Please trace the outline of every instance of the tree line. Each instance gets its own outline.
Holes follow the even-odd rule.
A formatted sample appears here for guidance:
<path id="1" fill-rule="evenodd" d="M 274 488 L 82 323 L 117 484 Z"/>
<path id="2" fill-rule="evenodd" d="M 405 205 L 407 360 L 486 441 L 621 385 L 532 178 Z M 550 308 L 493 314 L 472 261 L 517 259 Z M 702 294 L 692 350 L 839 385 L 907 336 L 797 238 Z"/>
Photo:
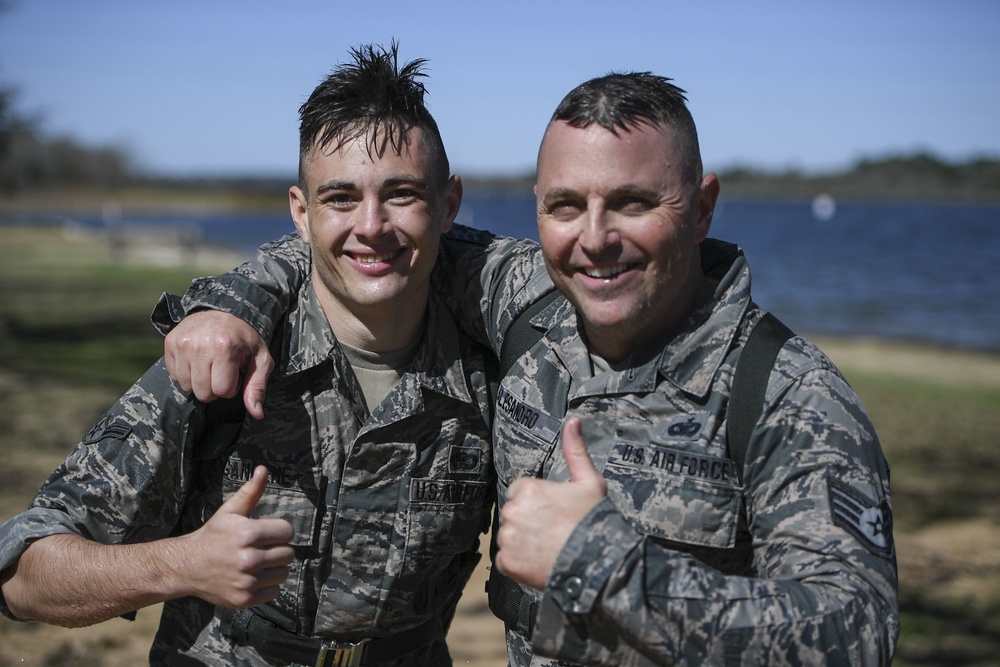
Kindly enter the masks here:
<path id="1" fill-rule="evenodd" d="M 64 187 L 88 187 L 111 188 L 129 184 L 136 175 L 125 152 L 111 147 L 88 147 L 70 137 L 49 137 L 41 131 L 37 120 L 17 111 L 14 104 L 14 91 L 0 88 L 0 193 L 10 194 Z"/>
<path id="2" fill-rule="evenodd" d="M 229 192 L 284 193 L 287 181 L 276 185 L 275 179 L 231 178 L 156 178 L 135 168 L 125 151 L 113 147 L 84 145 L 70 137 L 50 137 L 43 132 L 38 121 L 15 110 L 13 90 L 0 87 L 0 195 L 16 195 L 59 189 L 119 190 L 131 187 L 148 189 Z M 727 197 L 803 198 L 825 193 L 840 198 L 890 198 L 1000 201 L 1000 158 L 982 157 L 960 162 L 949 162 L 927 152 L 863 158 L 846 170 L 820 174 L 792 170 L 770 171 L 747 167 L 734 167 L 717 170 Z M 469 187 L 478 189 L 530 191 L 535 179 L 532 173 L 520 177 L 475 178 L 465 179 Z"/>
<path id="3" fill-rule="evenodd" d="M 1000 201 L 1000 159 L 986 156 L 955 162 L 945 160 L 928 152 L 927 151 L 859 159 L 851 168 L 836 172 L 807 174 L 798 170 L 766 171 L 742 167 L 736 167 L 718 171 L 726 195 L 748 197 L 813 197 L 821 193 L 844 199 L 894 199 Z"/>

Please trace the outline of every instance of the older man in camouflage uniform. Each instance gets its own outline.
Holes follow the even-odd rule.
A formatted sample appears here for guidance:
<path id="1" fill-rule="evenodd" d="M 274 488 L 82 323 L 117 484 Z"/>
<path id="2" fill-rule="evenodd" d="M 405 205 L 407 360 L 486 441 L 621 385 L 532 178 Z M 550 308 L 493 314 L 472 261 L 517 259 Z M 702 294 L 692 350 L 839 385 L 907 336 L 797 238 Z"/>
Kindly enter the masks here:
<path id="1" fill-rule="evenodd" d="M 290 208 L 299 233 L 312 243 L 313 266 L 277 331 L 271 351 L 278 364 L 260 422 L 244 418 L 241 406 L 227 419 L 221 403 L 199 404 L 170 380 L 161 359 L 99 422 L 41 490 L 29 509 L 6 523 L 0 532 L 0 567 L 4 568 L 4 614 L 68 625 L 90 624 L 157 602 L 166 601 L 150 657 L 153 664 L 450 665 L 445 635 L 463 587 L 479 558 L 479 536 L 488 529 L 494 491 L 484 350 L 461 332 L 439 299 L 429 295 L 429 275 L 437 259 L 440 237 L 450 226 L 460 206 L 461 182 L 451 177 L 437 126 L 423 104 L 420 60 L 399 68 L 395 45 L 388 51 L 367 46 L 353 51 L 354 61 L 335 70 L 302 106 L 300 185 L 290 189 Z"/>
<path id="2" fill-rule="evenodd" d="M 548 127 L 539 155 L 537 187 L 541 247 L 466 229 L 454 229 L 442 246 L 450 261 L 439 264 L 434 281 L 477 336 L 502 356 L 517 317 L 551 289 L 549 275 L 564 295 L 530 316 L 530 325 L 543 334 L 504 371 L 495 405 L 494 449 L 503 522 L 497 533 L 496 576 L 491 578 L 491 605 L 505 621 L 511 665 L 888 664 L 898 635 L 897 579 L 889 503 L 889 470 L 872 426 L 857 397 L 834 366 L 817 348 L 798 336 L 784 343 L 767 382 L 763 410 L 742 460 L 731 459 L 729 400 L 737 361 L 762 312 L 751 299 L 749 268 L 739 248 L 707 237 L 720 186 L 714 174 L 703 178 L 695 128 L 681 90 L 649 73 L 604 76 L 579 86 L 563 100 Z M 246 319 L 265 337 L 291 280 L 262 255 L 267 268 L 248 266 L 237 279 L 259 317 Z M 193 368 L 207 368 L 205 347 L 191 328 L 167 341 L 189 383 Z M 223 315 L 202 316 L 240 339 L 237 356 L 251 356 L 258 345 L 255 334 Z M 202 304 L 235 310 L 244 304 L 219 293 Z M 289 253 L 302 245 L 288 239 L 278 247 Z M 262 384 L 248 384 L 247 401 Z"/>

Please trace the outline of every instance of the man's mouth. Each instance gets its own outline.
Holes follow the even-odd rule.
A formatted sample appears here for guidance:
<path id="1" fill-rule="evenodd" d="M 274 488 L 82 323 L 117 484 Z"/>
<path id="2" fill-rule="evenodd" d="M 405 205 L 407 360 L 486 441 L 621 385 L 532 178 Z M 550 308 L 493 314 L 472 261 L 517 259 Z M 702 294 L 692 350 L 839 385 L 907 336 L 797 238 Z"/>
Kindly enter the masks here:
<path id="1" fill-rule="evenodd" d="M 352 255 L 356 261 L 362 264 L 373 264 L 388 261 L 400 255 L 403 251 L 403 249 L 398 249 L 394 251 L 375 254 L 369 254 L 365 255 L 357 254 L 352 254 Z"/>
<path id="2" fill-rule="evenodd" d="M 597 279 L 606 278 L 611 278 L 627 271 L 633 266 L 630 264 L 617 264 L 617 265 L 598 267 L 588 267 L 583 269 L 583 272 L 589 277 Z"/>

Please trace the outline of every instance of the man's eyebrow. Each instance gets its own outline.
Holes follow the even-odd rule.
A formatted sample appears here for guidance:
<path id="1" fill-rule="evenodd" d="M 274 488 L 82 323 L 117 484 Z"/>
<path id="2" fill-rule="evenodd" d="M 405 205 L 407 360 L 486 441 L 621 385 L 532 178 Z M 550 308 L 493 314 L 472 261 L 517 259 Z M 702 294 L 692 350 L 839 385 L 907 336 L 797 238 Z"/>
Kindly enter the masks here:
<path id="1" fill-rule="evenodd" d="M 625 184 L 613 188 L 606 192 L 604 196 L 608 199 L 625 196 L 655 197 L 656 193 L 655 189 L 637 184 Z M 574 198 L 582 196 L 577 190 L 566 187 L 558 187 L 551 189 L 545 193 L 543 201 L 548 201 L 565 198 Z"/>
<path id="2" fill-rule="evenodd" d="M 553 188 L 545 192 L 543 201 L 548 201 L 553 199 L 570 198 L 579 196 L 578 192 L 571 188 L 560 187 L 556 188 Z"/>
<path id="3" fill-rule="evenodd" d="M 426 189 L 429 187 L 428 183 L 428 179 L 416 176 L 417 175 L 403 173 L 394 175 L 387 178 L 383 181 L 383 187 L 390 187 L 407 184 L 414 185 Z"/>
<path id="4" fill-rule="evenodd" d="M 608 193 L 608 197 L 635 196 L 650 198 L 657 198 L 657 191 L 653 188 L 645 186 L 631 184 L 627 184 L 622 186 L 615 188 Z"/>
<path id="5" fill-rule="evenodd" d="M 316 187 L 316 197 L 320 196 L 329 191 L 339 191 L 356 189 L 356 185 L 352 182 L 348 181 L 329 181 Z"/>
<path id="6" fill-rule="evenodd" d="M 425 189 L 429 189 L 428 179 L 405 173 L 391 176 L 385 179 L 382 184 L 382 188 L 399 186 L 409 184 Z M 318 186 L 315 193 L 318 198 L 329 191 L 347 191 L 357 189 L 357 185 L 352 181 L 340 180 L 332 180 Z"/>

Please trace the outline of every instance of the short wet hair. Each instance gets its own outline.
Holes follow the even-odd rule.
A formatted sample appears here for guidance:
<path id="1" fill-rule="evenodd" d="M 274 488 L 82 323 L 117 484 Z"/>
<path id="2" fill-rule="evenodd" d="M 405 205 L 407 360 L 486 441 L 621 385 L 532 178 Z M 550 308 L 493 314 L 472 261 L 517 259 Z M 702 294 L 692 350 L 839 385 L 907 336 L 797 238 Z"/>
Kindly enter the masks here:
<path id="1" fill-rule="evenodd" d="M 398 43 L 394 40 L 388 48 L 375 45 L 364 45 L 350 49 L 352 61 L 338 66 L 315 88 L 309 98 L 300 108 L 299 181 L 304 184 L 303 166 L 314 148 L 337 150 L 350 142 L 370 132 L 369 155 L 381 157 L 389 145 L 398 153 L 403 150 L 409 128 L 418 128 L 430 153 L 438 186 L 443 187 L 450 175 L 450 167 L 438 126 L 424 103 L 426 89 L 420 79 L 426 76 L 424 69 L 426 59 L 417 59 L 399 66 Z"/>
<path id="2" fill-rule="evenodd" d="M 674 131 L 680 139 L 683 152 L 682 177 L 697 188 L 700 184 L 703 170 L 696 127 L 687 105 L 686 91 L 671 83 L 672 79 L 647 72 L 614 72 L 587 81 L 570 91 L 562 100 L 555 111 L 550 122 L 561 121 L 578 128 L 585 128 L 595 124 L 617 135 L 621 131 L 627 131 L 641 124 L 661 125 Z"/>

